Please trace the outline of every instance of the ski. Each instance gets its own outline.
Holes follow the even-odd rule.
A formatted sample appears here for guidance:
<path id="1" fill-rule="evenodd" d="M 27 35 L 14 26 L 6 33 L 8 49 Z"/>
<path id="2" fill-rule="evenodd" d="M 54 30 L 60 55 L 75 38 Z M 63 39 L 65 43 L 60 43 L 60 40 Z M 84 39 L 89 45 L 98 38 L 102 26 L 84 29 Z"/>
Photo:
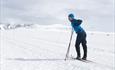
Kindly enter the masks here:
<path id="1" fill-rule="evenodd" d="M 77 59 L 76 58 L 71 56 L 70 58 L 69 56 L 67 60 L 75 60 L 88 63 L 93 61 L 89 60 Z"/>

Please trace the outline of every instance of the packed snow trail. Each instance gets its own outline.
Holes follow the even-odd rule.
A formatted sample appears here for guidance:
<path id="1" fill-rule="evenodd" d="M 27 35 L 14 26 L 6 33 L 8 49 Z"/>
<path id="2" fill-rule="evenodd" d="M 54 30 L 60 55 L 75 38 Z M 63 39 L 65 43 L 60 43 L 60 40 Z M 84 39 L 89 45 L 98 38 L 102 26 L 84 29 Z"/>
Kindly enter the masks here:
<path id="1" fill-rule="evenodd" d="M 113 70 L 115 69 L 114 62 L 114 34 L 110 34 L 108 35 L 105 33 L 88 33 L 88 39 L 87 37 L 88 43 L 88 60 L 92 61 L 87 63 L 75 60 L 68 59 L 67 61 L 64 61 L 65 56 L 69 40 L 70 34 L 70 32 L 69 31 L 59 30 L 47 30 L 31 29 L 27 29 L 19 28 L 21 29 L 9 30 L 1 30 L 0 33 L 0 42 L 1 66 L 1 70 L 47 70 L 45 69 L 50 70 Z M 75 36 L 77 35 L 74 35 L 70 51 L 70 55 L 69 56 L 73 55 L 72 56 L 76 57 L 76 54 L 74 46 Z"/>

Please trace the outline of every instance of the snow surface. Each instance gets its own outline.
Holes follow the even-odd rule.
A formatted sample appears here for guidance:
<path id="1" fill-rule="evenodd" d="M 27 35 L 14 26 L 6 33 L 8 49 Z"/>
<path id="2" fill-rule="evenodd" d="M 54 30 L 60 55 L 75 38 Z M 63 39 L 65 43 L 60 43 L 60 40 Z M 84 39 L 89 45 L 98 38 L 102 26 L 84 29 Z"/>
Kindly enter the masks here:
<path id="1" fill-rule="evenodd" d="M 57 26 L 59 25 L 47 26 L 43 26 L 43 27 L 34 25 L 37 27 L 28 29 L 26 28 L 20 28 L 16 29 L 6 30 L 1 29 L 0 32 L 0 62 L 1 70 L 113 70 L 115 69 L 114 58 L 114 52 L 115 54 L 114 47 L 114 33 L 95 32 L 87 32 L 88 48 L 88 60 L 90 60 L 90 62 L 83 62 L 75 60 L 68 59 L 67 61 L 64 61 L 65 56 L 68 46 L 70 36 L 71 32 L 69 27 L 66 29 L 65 30 L 60 24 L 58 28 Z M 73 56 L 76 57 L 76 51 L 75 53 L 74 43 L 76 38 L 76 34 L 74 33 L 70 50 L 69 56 Z M 63 29 L 60 29 L 60 27 L 63 28 Z M 2 25 L 1 28 L 3 28 Z M 81 51 L 82 53 L 82 48 Z"/>

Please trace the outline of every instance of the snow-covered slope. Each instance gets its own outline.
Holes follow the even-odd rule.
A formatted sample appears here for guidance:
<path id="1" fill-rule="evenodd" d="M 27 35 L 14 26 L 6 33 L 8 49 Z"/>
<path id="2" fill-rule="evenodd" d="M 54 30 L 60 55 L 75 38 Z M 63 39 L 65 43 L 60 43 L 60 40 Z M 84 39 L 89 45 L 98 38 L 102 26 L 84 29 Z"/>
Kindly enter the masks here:
<path id="1" fill-rule="evenodd" d="M 53 28 L 52 28 L 49 26 L 51 29 L 47 29 L 42 28 L 40 29 L 38 25 L 37 28 L 29 29 L 21 28 L 13 30 L 0 30 L 0 58 L 1 58 L 0 62 L 1 70 L 113 70 L 115 69 L 114 60 L 114 52 L 115 54 L 114 47 L 114 33 L 110 33 L 92 32 L 86 32 L 88 33 L 87 37 L 88 43 L 88 60 L 90 60 L 91 61 L 87 63 L 75 60 L 70 60 L 64 61 L 65 56 L 68 46 L 68 44 L 70 36 L 70 32 L 71 32 L 68 28 L 68 30 L 60 30 Z M 74 43 L 76 35 L 75 32 L 74 34 L 70 51 L 69 56 L 73 56 L 76 57 L 76 51 L 75 53 Z"/>

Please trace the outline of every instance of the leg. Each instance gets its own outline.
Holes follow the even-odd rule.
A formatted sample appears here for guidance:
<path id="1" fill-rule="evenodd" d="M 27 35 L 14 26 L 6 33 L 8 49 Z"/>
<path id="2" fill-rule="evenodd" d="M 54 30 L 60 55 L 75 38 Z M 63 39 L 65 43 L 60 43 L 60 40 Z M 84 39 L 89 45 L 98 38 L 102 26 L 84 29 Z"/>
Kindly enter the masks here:
<path id="1" fill-rule="evenodd" d="M 86 59 L 87 57 L 87 44 L 86 46 L 87 42 L 86 39 L 86 34 L 84 38 L 82 41 L 83 50 L 84 52 L 83 59 Z"/>
<path id="2" fill-rule="evenodd" d="M 80 50 L 81 37 L 80 33 L 79 35 L 78 33 L 76 40 L 75 46 L 76 50 L 78 59 L 79 58 L 81 57 Z"/>
<path id="3" fill-rule="evenodd" d="M 80 43 L 76 43 L 75 46 L 77 54 L 77 57 L 81 57 L 80 50 Z"/>

